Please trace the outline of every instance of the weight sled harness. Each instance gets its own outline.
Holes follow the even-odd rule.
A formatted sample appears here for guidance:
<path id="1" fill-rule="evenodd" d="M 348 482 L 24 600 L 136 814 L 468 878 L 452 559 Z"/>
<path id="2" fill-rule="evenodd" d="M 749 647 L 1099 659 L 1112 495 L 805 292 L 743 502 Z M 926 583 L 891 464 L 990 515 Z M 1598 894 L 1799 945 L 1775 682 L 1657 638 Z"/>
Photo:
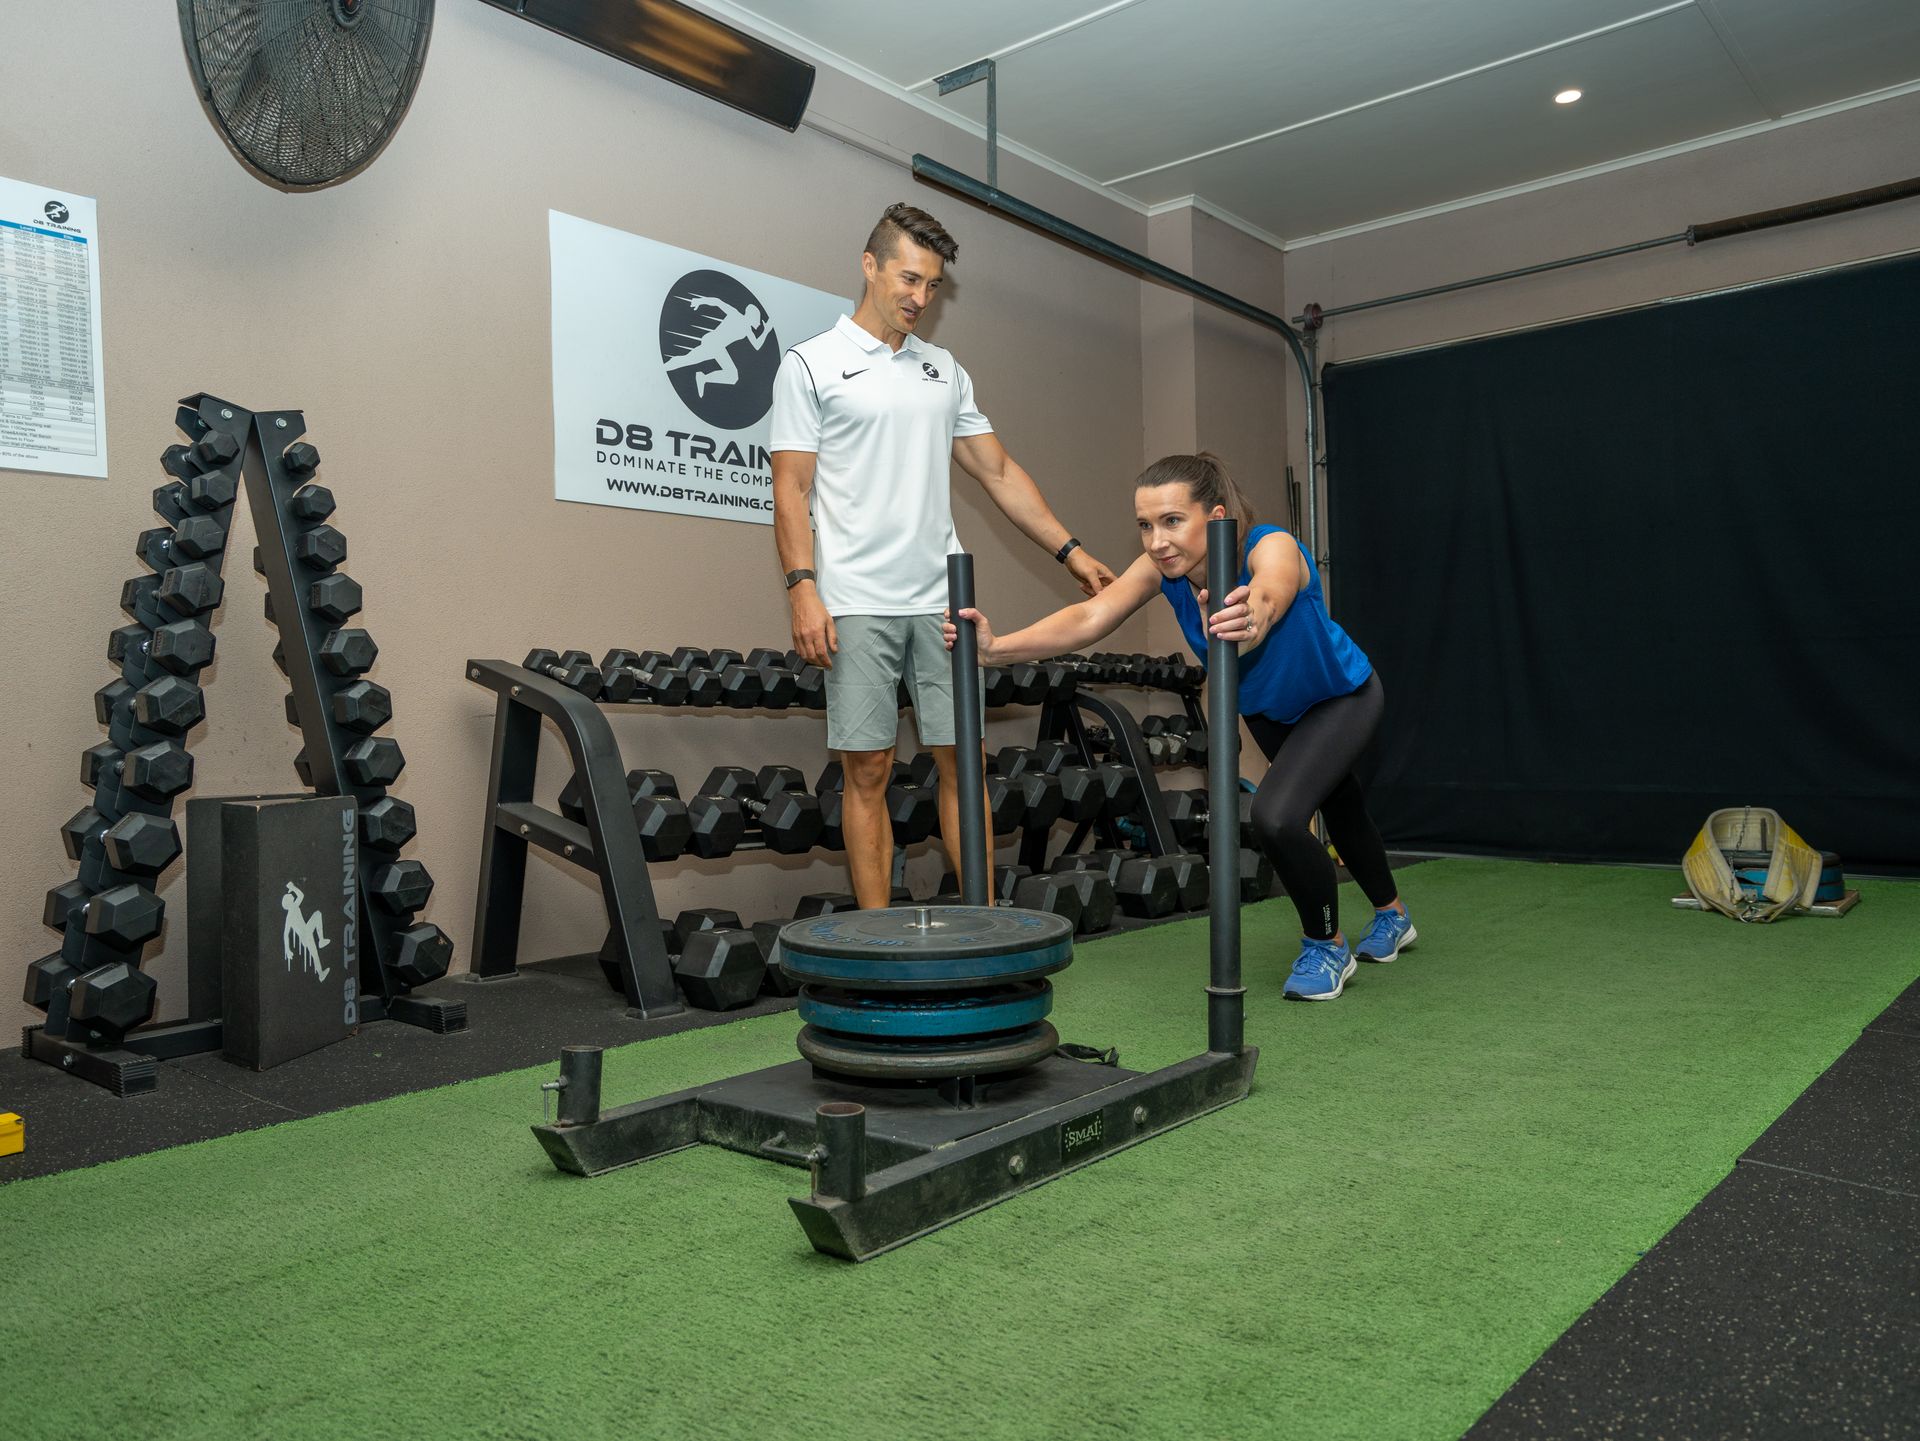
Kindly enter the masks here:
<path id="1" fill-rule="evenodd" d="M 1721 809 L 1711 814 L 1682 859 L 1683 874 L 1694 897 L 1716 910 L 1743 922 L 1770 922 L 1787 911 L 1811 906 L 1821 879 L 1823 858 L 1772 810 L 1755 807 Z"/>

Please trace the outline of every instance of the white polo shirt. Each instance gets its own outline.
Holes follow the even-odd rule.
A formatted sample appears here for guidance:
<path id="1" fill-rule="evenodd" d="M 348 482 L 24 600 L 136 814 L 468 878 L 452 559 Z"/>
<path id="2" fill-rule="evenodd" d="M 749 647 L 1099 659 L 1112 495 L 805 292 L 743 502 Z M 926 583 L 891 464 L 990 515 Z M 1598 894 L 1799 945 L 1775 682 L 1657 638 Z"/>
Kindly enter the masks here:
<path id="1" fill-rule="evenodd" d="M 819 593 L 830 616 L 938 614 L 947 602 L 946 556 L 960 549 L 950 508 L 950 465 L 954 438 L 991 433 L 992 423 L 976 409 L 971 380 L 948 351 L 908 335 L 898 353 L 843 315 L 834 327 L 787 350 L 774 384 L 769 449 L 817 453 L 813 504 Z"/>

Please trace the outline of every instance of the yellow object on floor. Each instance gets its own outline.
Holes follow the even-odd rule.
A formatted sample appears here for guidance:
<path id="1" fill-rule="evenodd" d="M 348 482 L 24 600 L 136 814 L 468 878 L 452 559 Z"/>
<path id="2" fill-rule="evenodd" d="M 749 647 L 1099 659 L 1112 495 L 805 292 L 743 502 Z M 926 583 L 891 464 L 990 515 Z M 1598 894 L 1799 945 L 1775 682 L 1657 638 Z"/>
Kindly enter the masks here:
<path id="1" fill-rule="evenodd" d="M 0 1113 L 0 1156 L 4 1156 L 19 1153 L 24 1150 L 24 1122 L 17 1113 Z"/>
<path id="2" fill-rule="evenodd" d="M 1692 896 L 1705 905 L 1743 922 L 1769 922 L 1788 910 L 1805 910 L 1813 904 L 1822 872 L 1822 854 L 1808 844 L 1772 810 L 1758 807 L 1737 807 L 1714 811 L 1683 857 L 1682 870 Z M 1755 895 L 1744 888 L 1724 852 L 1729 851 L 1766 853 L 1766 879 Z"/>

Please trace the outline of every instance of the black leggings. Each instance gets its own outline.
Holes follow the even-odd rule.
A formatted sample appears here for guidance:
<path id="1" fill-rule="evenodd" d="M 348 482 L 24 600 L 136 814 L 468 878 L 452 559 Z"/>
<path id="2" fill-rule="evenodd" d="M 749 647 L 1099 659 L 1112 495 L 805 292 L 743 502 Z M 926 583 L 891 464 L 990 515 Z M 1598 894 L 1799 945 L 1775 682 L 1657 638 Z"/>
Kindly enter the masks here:
<path id="1" fill-rule="evenodd" d="M 1331 839 L 1352 876 L 1376 908 L 1386 908 L 1398 894 L 1382 841 L 1366 809 L 1361 789 L 1350 767 L 1377 730 L 1384 708 L 1384 691 L 1376 673 L 1354 692 L 1317 703 L 1291 725 L 1258 715 L 1245 716 L 1247 727 L 1271 764 L 1252 802 L 1252 825 L 1258 846 L 1270 860 L 1299 913 L 1304 936 L 1327 940 L 1339 933 L 1336 870 L 1326 850 L 1309 829 L 1312 815 L 1320 810 Z"/>

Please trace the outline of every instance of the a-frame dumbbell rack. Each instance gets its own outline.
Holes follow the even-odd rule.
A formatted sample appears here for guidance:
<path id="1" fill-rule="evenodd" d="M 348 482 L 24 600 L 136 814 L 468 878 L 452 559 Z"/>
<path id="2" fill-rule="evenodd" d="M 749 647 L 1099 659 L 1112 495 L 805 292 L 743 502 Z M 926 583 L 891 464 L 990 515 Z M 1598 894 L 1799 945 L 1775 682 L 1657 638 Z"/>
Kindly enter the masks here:
<path id="1" fill-rule="evenodd" d="M 632 1017 L 645 1020 L 683 1011 L 661 929 L 639 827 L 626 786 L 617 740 L 595 701 L 555 679 L 502 660 L 468 660 L 467 677 L 498 696 L 476 911 L 472 972 L 476 979 L 502 979 L 516 974 L 529 845 L 537 846 L 593 873 L 599 881 L 610 930 L 602 955 L 618 976 Z M 534 803 L 533 794 L 542 718 L 553 721 L 567 749 L 580 787 L 584 825 Z"/>
<path id="2" fill-rule="evenodd" d="M 358 804 L 359 925 L 343 943 L 359 953 L 358 1021 L 393 1018 L 444 1032 L 465 1027 L 465 1004 L 409 994 L 447 971 L 452 945 L 437 926 L 407 924 L 432 889 L 424 868 L 397 855 L 414 833 L 411 808 L 384 791 L 404 763 L 396 742 L 372 734 L 391 716 L 391 697 L 361 676 L 376 652 L 366 631 L 342 625 L 359 608 L 360 588 L 336 568 L 345 557 L 345 539 L 327 524 L 332 495 L 312 480 L 318 460 L 297 410 L 256 414 L 204 393 L 182 400 L 175 421 L 191 442 L 168 447 L 161 460 L 172 479 L 154 492 L 155 509 L 167 525 L 142 533 L 134 549 L 149 571 L 126 582 L 120 601 L 131 622 L 112 632 L 107 653 L 121 674 L 96 694 L 96 712 L 109 737 L 83 753 L 82 774 L 95 796 L 61 830 L 79 874 L 49 891 L 42 919 L 62 936 L 61 949 L 28 965 L 24 996 L 47 1020 L 24 1029 L 23 1053 L 127 1096 L 154 1089 L 159 1060 L 220 1049 L 224 1025 L 216 1014 L 152 1026 L 158 986 L 140 967 L 147 943 L 159 936 L 165 918 L 157 878 L 181 852 L 172 804 L 193 782 L 185 736 L 205 715 L 198 675 L 213 658 L 212 616 L 224 597 L 222 570 L 234 505 L 244 485 L 260 543 L 255 566 L 268 580 L 267 614 L 282 634 L 274 655 L 292 683 L 288 717 L 302 729 L 301 779 L 320 794 L 353 796 Z"/>

